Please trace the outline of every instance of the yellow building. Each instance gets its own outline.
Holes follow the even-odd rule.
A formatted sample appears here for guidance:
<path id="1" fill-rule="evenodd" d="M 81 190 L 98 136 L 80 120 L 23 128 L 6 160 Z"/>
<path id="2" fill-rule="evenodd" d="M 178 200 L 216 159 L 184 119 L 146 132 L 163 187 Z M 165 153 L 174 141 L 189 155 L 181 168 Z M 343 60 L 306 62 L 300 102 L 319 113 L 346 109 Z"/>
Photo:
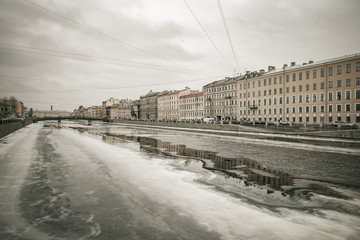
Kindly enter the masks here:
<path id="1" fill-rule="evenodd" d="M 203 92 L 193 92 L 191 93 L 186 95 L 180 96 L 179 101 L 180 101 L 179 105 L 180 113 L 180 119 L 191 120 L 202 120 L 204 116 L 203 117 L 204 111 L 204 96 Z"/>
<path id="2" fill-rule="evenodd" d="M 238 119 L 269 121 L 287 120 L 294 123 L 328 124 L 336 120 L 352 122 L 360 122 L 360 54 L 355 54 L 316 62 L 311 61 L 298 65 L 293 62 L 289 66 L 285 64 L 279 69 L 269 66 L 269 71 L 265 73 L 264 71 L 248 73 L 237 82 L 238 98 L 239 102 L 238 107 Z"/>

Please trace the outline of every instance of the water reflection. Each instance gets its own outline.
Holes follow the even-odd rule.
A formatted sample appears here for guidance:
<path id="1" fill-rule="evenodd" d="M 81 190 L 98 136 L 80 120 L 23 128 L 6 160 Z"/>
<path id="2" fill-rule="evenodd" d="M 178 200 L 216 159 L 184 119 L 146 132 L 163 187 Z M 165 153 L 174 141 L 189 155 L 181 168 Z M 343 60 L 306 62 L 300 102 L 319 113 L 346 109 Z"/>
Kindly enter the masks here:
<path id="1" fill-rule="evenodd" d="M 124 140 L 133 141 L 140 143 L 140 148 L 150 152 L 154 152 L 169 155 L 185 156 L 197 159 L 203 161 L 203 168 L 220 171 L 230 176 L 237 178 L 244 179 L 245 183 L 248 187 L 251 183 L 255 183 L 259 185 L 267 185 L 278 189 L 284 185 L 293 185 L 293 178 L 288 174 L 278 170 L 269 168 L 269 167 L 254 160 L 242 157 L 232 158 L 219 156 L 217 152 L 189 148 L 184 145 L 179 144 L 179 145 L 149 137 L 132 136 L 122 135 L 116 135 L 107 133 L 107 134 L 102 136 L 102 140 L 113 144 L 118 143 Z"/>

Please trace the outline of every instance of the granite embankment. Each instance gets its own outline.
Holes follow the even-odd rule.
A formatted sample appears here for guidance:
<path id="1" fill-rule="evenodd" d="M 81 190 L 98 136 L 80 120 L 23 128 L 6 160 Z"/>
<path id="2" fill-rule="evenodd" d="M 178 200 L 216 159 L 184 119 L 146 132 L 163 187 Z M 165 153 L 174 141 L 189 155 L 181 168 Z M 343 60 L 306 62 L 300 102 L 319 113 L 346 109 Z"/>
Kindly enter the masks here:
<path id="1" fill-rule="evenodd" d="M 246 132 L 263 133 L 284 134 L 306 136 L 328 137 L 333 138 L 356 139 L 360 139 L 360 128 L 355 129 L 353 128 L 340 128 L 329 125 L 322 126 L 316 125 L 295 125 L 291 126 L 283 125 L 250 125 L 228 124 L 211 124 L 189 123 L 165 122 L 136 121 L 115 120 L 114 123 L 120 123 L 131 124 L 157 126 L 164 127 L 183 128 L 184 130 L 188 129 L 192 129 L 192 131 L 196 131 L 196 129 L 203 129 L 218 130 L 222 131 L 223 135 L 226 130 L 230 135 L 232 131 L 233 132 Z"/>
<path id="2" fill-rule="evenodd" d="M 0 138 L 2 138 L 7 135 L 15 131 L 32 123 L 33 123 L 33 119 L 24 119 L 26 120 L 11 121 L 7 122 L 3 122 L 0 126 Z"/>

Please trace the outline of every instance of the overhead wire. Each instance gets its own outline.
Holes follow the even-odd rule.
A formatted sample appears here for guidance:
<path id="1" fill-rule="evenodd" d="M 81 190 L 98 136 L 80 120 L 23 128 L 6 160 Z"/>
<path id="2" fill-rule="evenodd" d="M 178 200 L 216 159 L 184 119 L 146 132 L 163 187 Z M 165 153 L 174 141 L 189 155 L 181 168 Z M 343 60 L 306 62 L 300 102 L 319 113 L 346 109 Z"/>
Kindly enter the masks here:
<path id="1" fill-rule="evenodd" d="M 229 30 L 227 25 L 226 20 L 221 4 L 220 0 L 217 0 L 218 7 L 221 15 L 224 26 L 226 31 L 231 48 L 234 56 L 234 60 L 235 59 L 238 70 L 240 72 L 239 64 L 237 59 L 233 44 L 230 36 Z"/>
<path id="2" fill-rule="evenodd" d="M 218 48 L 215 44 L 214 41 L 213 41 L 208 33 L 200 22 L 198 18 L 197 18 L 195 14 L 192 10 L 191 8 L 186 1 L 187 0 L 184 0 L 185 5 L 186 5 L 190 12 L 197 22 L 207 37 L 208 39 L 212 44 L 217 51 L 221 56 L 223 59 L 227 64 L 229 66 L 232 68 L 234 67 L 229 63 L 225 57 Z"/>
<path id="3" fill-rule="evenodd" d="M 120 43 L 123 45 L 128 47 L 139 51 L 143 53 L 162 60 L 167 62 L 171 64 L 173 64 L 180 65 L 175 63 L 174 63 L 163 57 L 157 55 L 153 53 L 128 43 L 108 34 L 98 30 L 95 28 L 91 26 L 89 26 L 74 20 L 59 13 L 45 7 L 41 5 L 28 0 L 23 0 L 26 2 L 41 9 L 51 13 L 68 21 L 72 23 L 80 26 L 89 30 L 105 37 L 112 40 Z"/>
<path id="4" fill-rule="evenodd" d="M 100 62 L 104 63 L 121 65 L 125 66 L 134 67 L 144 68 L 163 71 L 176 72 L 192 74 L 210 76 L 207 74 L 201 73 L 196 71 L 192 69 L 179 69 L 157 65 L 145 63 L 129 61 L 115 59 L 99 57 L 94 56 L 75 53 L 64 52 L 55 50 L 51 50 L 38 48 L 28 47 L 11 44 L 5 43 L 0 42 L 0 45 L 9 46 L 15 48 L 9 48 L 0 46 L 0 49 L 3 49 L 13 51 L 29 53 L 43 55 L 58 57 L 68 58 L 78 60 L 88 61 L 95 62 Z M 62 55 L 58 55 L 57 53 L 71 55 L 73 55 L 77 57 Z M 36 52 L 30 50 L 42 51 L 44 52 Z M 91 59 L 85 59 L 82 57 L 89 58 Z M 17 49 L 22 48 L 24 49 Z"/>

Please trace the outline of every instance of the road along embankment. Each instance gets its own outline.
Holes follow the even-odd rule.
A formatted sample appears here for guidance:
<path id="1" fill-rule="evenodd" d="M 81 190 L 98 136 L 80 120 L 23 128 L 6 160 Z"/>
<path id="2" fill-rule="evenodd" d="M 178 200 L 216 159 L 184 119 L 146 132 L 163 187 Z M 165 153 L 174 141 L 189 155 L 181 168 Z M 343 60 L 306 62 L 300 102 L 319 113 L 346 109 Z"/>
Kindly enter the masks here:
<path id="1" fill-rule="evenodd" d="M 1 138 L 9 134 L 10 134 L 15 131 L 32 123 L 33 123 L 33 119 L 25 119 L 27 120 L 13 122 L 0 125 L 0 138 Z"/>

